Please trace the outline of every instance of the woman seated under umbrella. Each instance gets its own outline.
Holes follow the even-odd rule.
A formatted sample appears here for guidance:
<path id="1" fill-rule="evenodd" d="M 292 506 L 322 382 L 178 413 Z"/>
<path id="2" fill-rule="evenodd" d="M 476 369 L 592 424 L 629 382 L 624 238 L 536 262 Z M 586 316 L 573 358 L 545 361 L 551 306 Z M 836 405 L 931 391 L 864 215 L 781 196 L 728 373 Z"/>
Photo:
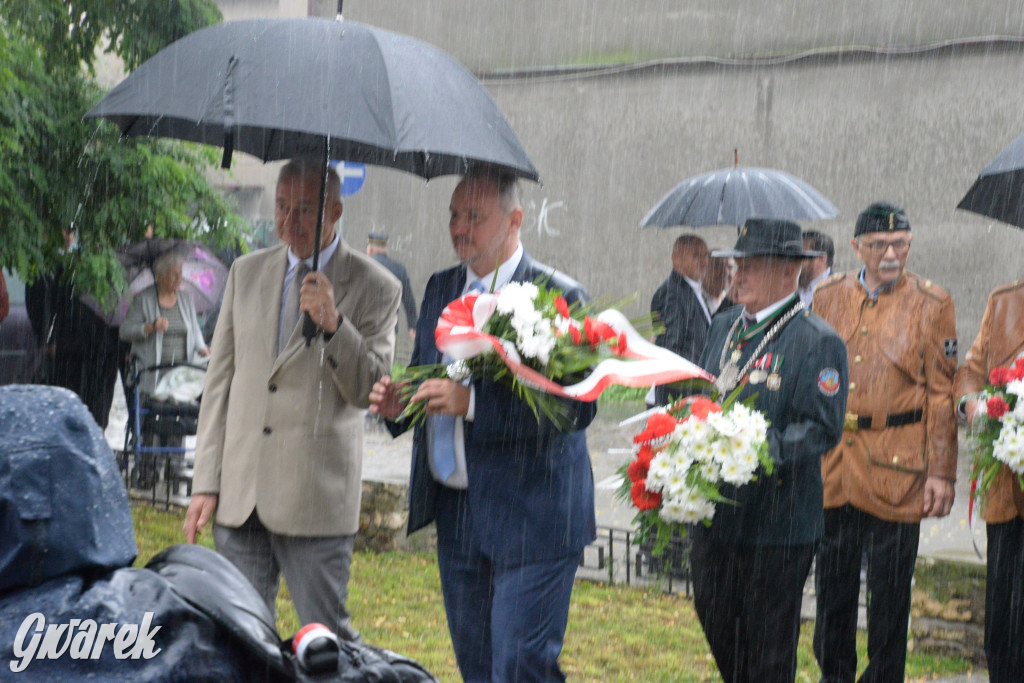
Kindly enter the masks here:
<path id="1" fill-rule="evenodd" d="M 155 283 L 134 297 L 126 317 L 120 328 L 120 339 L 132 343 L 131 352 L 141 371 L 136 389 L 143 397 L 154 394 L 161 371 L 144 371 L 148 368 L 175 363 L 190 363 L 198 356 L 207 357 L 209 353 L 196 312 L 194 302 L 185 292 L 179 291 L 182 283 L 182 257 L 172 251 L 157 258 L 152 267 Z M 172 433 L 161 434 L 147 429 L 145 446 L 177 447 L 181 446 L 181 437 Z M 135 465 L 139 473 L 138 486 L 148 488 L 156 481 L 152 458 L 145 458 Z M 176 464 L 180 466 L 182 458 L 176 458 Z"/>

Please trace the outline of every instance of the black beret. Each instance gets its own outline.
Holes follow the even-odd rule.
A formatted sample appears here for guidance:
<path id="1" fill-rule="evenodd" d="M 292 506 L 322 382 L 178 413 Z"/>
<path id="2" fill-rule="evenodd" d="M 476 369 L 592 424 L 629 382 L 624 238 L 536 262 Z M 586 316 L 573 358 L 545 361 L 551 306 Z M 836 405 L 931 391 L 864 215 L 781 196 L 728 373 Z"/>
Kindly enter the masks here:
<path id="1" fill-rule="evenodd" d="M 899 231 L 901 230 L 910 231 L 910 224 L 903 209 L 893 204 L 885 202 L 875 202 L 859 214 L 856 222 L 854 238 L 866 233 Z"/>

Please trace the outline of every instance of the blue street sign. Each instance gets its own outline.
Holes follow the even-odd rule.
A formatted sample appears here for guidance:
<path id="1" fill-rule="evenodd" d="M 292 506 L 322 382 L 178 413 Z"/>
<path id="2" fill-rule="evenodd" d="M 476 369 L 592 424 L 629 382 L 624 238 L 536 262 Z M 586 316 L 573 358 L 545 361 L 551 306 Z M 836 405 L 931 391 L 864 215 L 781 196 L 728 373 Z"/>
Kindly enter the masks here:
<path id="1" fill-rule="evenodd" d="M 341 181 L 341 192 L 342 196 L 347 196 L 352 195 L 359 191 L 365 182 L 366 174 L 366 168 L 365 164 L 356 162 L 338 161 L 331 161 L 330 164 L 336 169 Z"/>

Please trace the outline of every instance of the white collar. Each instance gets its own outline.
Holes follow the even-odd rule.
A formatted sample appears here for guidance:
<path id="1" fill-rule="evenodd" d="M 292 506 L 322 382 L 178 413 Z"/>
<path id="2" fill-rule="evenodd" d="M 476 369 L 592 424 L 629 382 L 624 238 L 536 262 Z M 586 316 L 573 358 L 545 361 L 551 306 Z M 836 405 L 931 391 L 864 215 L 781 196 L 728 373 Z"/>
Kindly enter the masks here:
<path id="1" fill-rule="evenodd" d="M 489 291 L 494 281 L 494 289 L 498 290 L 510 281 L 514 273 L 519 266 L 524 254 L 524 250 L 520 241 L 512 256 L 498 266 L 497 271 L 497 277 L 495 281 L 495 271 L 492 271 L 482 276 L 478 276 L 471 268 L 467 267 L 467 276 L 464 290 L 467 290 L 474 280 L 480 280 Z"/>
<path id="2" fill-rule="evenodd" d="M 334 238 L 328 246 L 320 251 L 319 264 L 321 268 L 329 261 L 336 251 L 340 244 L 340 237 L 336 232 Z M 290 246 L 287 251 L 288 265 L 287 272 L 292 272 L 299 262 L 303 260 L 310 269 L 312 268 L 312 257 L 305 259 L 301 259 L 295 255 Z"/>
<path id="3" fill-rule="evenodd" d="M 794 293 L 792 292 L 782 299 L 773 303 L 754 314 L 754 318 L 757 323 L 760 323 L 787 303 L 792 299 Z M 745 306 L 743 310 L 744 315 L 749 315 Z"/>

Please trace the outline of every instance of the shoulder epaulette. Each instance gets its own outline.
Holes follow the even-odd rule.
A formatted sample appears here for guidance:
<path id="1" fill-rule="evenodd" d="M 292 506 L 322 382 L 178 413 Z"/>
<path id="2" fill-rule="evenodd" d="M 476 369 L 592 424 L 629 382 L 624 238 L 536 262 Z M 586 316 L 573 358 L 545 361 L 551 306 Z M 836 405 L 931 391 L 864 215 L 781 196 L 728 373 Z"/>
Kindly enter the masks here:
<path id="1" fill-rule="evenodd" d="M 943 288 L 932 281 L 921 277 L 911 273 L 916 281 L 917 290 L 923 294 L 937 300 L 941 301 L 950 298 L 949 293 Z"/>
<path id="2" fill-rule="evenodd" d="M 1024 287 L 1024 280 L 1018 280 L 1002 285 L 996 288 L 991 292 L 990 297 L 994 297 L 998 295 L 1017 291 Z"/>
<path id="3" fill-rule="evenodd" d="M 826 288 L 832 286 L 841 281 L 846 277 L 846 273 L 833 273 L 821 283 L 816 287 L 815 292 Z"/>

